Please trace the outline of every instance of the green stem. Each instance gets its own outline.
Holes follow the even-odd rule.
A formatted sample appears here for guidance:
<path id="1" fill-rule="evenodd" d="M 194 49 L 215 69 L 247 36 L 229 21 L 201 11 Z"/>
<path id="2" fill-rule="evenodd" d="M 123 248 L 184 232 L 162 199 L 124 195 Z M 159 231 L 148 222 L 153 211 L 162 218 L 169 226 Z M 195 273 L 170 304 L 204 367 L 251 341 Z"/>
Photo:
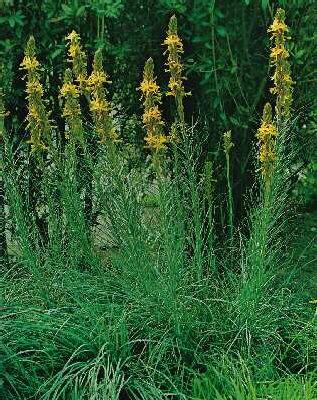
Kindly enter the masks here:
<path id="1" fill-rule="evenodd" d="M 5 212 L 5 206 L 4 195 L 5 197 L 4 184 L 3 174 L 2 172 L 4 168 L 4 128 L 5 130 L 4 124 L 5 112 L 3 103 L 2 98 L 0 92 L 0 261 L 4 264 L 6 264 L 8 260 L 6 234 L 5 221 L 6 223 Z"/>
<path id="2" fill-rule="evenodd" d="M 230 176 L 230 160 L 229 153 L 226 153 L 226 176 L 228 192 L 228 221 L 230 238 L 232 241 L 233 235 L 233 197 L 231 181 Z"/>

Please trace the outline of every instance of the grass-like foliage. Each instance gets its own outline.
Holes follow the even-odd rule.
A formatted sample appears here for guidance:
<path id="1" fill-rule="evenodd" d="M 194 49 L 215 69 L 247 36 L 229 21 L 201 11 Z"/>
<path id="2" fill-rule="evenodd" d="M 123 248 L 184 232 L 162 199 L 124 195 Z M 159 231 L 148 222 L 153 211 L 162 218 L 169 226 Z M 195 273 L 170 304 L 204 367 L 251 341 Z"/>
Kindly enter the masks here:
<path id="1" fill-rule="evenodd" d="M 31 150 L 23 144 L 16 148 L 2 128 L 1 159 L 7 250 L 1 252 L 0 287 L 0 398 L 8 400 L 36 399 L 47 400 L 130 400 L 188 399 L 197 400 L 316 399 L 317 330 L 315 317 L 296 284 L 297 274 L 290 249 L 291 168 L 294 158 L 290 112 L 292 90 L 287 51 L 272 50 L 276 101 L 275 118 L 270 106 L 266 106 L 258 136 L 260 149 L 255 168 L 257 179 L 245 200 L 246 215 L 239 220 L 234 214 L 234 187 L 231 176 L 230 151 L 233 146 L 229 132 L 225 134 L 225 167 L 227 172 L 227 223 L 220 227 L 215 216 L 222 210 L 223 201 L 214 195 L 215 179 L 211 161 L 203 161 L 205 137 L 199 125 L 186 124 L 183 103 L 185 95 L 181 64 L 182 42 L 178 35 L 176 18 L 172 16 L 166 41 L 170 76 L 168 95 L 175 99 L 176 119 L 167 133 L 158 105 L 162 99 L 154 74 L 153 60 L 148 60 L 141 87 L 144 110 L 143 119 L 150 156 L 141 164 L 134 165 L 129 150 L 118 134 L 104 85 L 110 81 L 103 70 L 100 52 L 96 53 L 92 73 L 88 77 L 86 61 L 78 36 L 74 31 L 69 37 L 69 53 L 73 69 L 67 71 L 61 91 L 61 101 L 67 129 L 66 134 L 54 126 L 46 109 L 33 39 L 29 42 L 22 65 L 27 74 L 28 122 Z M 283 11 L 279 10 L 270 30 L 279 49 L 284 45 L 285 24 Z M 87 121 L 80 115 L 83 102 L 92 114 Z"/>

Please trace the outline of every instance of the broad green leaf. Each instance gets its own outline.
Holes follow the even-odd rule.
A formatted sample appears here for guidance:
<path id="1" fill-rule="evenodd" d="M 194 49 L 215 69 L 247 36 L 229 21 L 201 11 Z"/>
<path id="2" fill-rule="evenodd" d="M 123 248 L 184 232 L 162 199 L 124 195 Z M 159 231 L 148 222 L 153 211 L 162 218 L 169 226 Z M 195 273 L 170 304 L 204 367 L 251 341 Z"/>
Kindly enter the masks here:
<path id="1" fill-rule="evenodd" d="M 223 26 L 217 26 L 216 29 L 217 33 L 222 37 L 226 37 L 228 33 L 225 27 Z"/>
<path id="2" fill-rule="evenodd" d="M 261 5 L 263 10 L 264 10 L 268 7 L 269 3 L 269 0 L 262 0 Z"/>

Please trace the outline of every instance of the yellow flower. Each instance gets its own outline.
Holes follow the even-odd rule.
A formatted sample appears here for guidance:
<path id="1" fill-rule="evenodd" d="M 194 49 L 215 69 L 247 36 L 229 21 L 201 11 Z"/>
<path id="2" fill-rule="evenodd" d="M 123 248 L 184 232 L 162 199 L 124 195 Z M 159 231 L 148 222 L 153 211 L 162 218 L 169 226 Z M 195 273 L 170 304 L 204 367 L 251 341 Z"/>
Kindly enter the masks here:
<path id="1" fill-rule="evenodd" d="M 272 162 L 276 160 L 276 156 L 275 152 L 272 148 L 265 146 L 263 146 L 260 148 L 259 159 L 263 164 L 267 164 L 268 162 Z M 263 174 L 266 175 L 267 173 L 264 166 L 262 167 L 263 171 Z"/>
<path id="2" fill-rule="evenodd" d="M 79 45 L 80 44 L 72 44 L 69 48 L 69 54 L 71 58 L 70 62 L 71 61 L 72 63 L 72 59 L 73 59 L 80 55 L 81 51 L 81 49 Z"/>
<path id="3" fill-rule="evenodd" d="M 180 38 L 177 34 L 169 34 L 165 40 L 164 40 L 163 44 L 167 45 L 168 46 L 173 46 L 178 48 L 177 51 L 179 52 L 183 52 L 183 46 L 182 42 Z"/>
<path id="4" fill-rule="evenodd" d="M 168 86 L 170 90 L 167 93 L 168 96 L 172 96 L 176 97 L 177 96 L 179 92 L 183 90 L 182 82 L 180 80 L 176 79 L 173 77 L 171 77 L 169 81 Z"/>
<path id="5" fill-rule="evenodd" d="M 96 71 L 92 73 L 88 79 L 87 82 L 89 86 L 99 86 L 104 84 L 105 83 L 111 83 L 111 81 L 109 81 L 106 73 L 102 71 Z"/>
<path id="6" fill-rule="evenodd" d="M 144 111 L 143 118 L 143 122 L 145 125 L 150 124 L 156 124 L 156 123 L 160 124 L 164 124 L 162 120 L 161 119 L 161 113 L 158 107 L 159 106 L 154 106 Z"/>
<path id="7" fill-rule="evenodd" d="M 90 109 L 92 112 L 99 113 L 108 112 L 109 110 L 109 104 L 106 100 L 97 98 L 98 99 L 92 100 L 90 102 Z"/>
<path id="8" fill-rule="evenodd" d="M 39 120 L 40 118 L 38 110 L 34 105 L 31 105 L 29 108 L 28 118 L 31 117 L 29 118 L 34 118 L 35 120 Z"/>
<path id="9" fill-rule="evenodd" d="M 80 38 L 79 34 L 75 33 L 77 32 L 73 30 L 69 35 L 67 35 L 65 39 L 72 42 L 72 41 L 79 40 L 80 40 Z"/>
<path id="10" fill-rule="evenodd" d="M 40 65 L 37 59 L 34 57 L 25 56 L 21 64 L 22 69 L 24 69 L 30 71 L 35 71 L 39 66 Z"/>
<path id="11" fill-rule="evenodd" d="M 64 83 L 60 91 L 62 97 L 66 97 L 68 95 L 75 97 L 79 97 L 79 91 L 77 87 L 74 84 L 70 83 Z"/>
<path id="12" fill-rule="evenodd" d="M 264 141 L 268 138 L 266 137 L 276 137 L 278 133 L 276 126 L 271 122 L 269 122 L 263 121 L 262 125 L 261 126 L 258 130 L 257 136 L 260 140 Z"/>
<path id="13" fill-rule="evenodd" d="M 30 82 L 27 82 L 26 87 L 26 91 L 29 95 L 36 94 L 40 96 L 44 95 L 43 94 L 43 88 L 40 82 L 36 80 L 34 80 Z"/>
<path id="14" fill-rule="evenodd" d="M 159 91 L 159 87 L 153 79 L 152 81 L 144 79 L 141 83 L 140 88 L 143 94 L 155 93 L 156 95 Z"/>
<path id="15" fill-rule="evenodd" d="M 288 27 L 287 26 L 284 21 L 281 20 L 276 16 L 271 26 L 269 27 L 268 32 L 273 34 L 271 35 L 273 36 L 277 36 L 289 31 Z"/>
<path id="16" fill-rule="evenodd" d="M 170 70 L 173 70 L 175 74 L 181 73 L 183 69 L 183 67 L 179 60 L 176 60 L 170 59 L 168 63 L 166 64 L 170 67 L 164 71 L 166 72 L 170 72 Z"/>
<path id="17" fill-rule="evenodd" d="M 284 46 L 280 45 L 275 46 L 277 47 L 272 48 L 270 56 L 272 60 L 272 64 L 275 65 L 279 59 L 286 59 L 289 57 L 289 53 Z"/>
<path id="18" fill-rule="evenodd" d="M 78 83 L 80 87 L 81 87 L 87 83 L 87 77 L 85 75 L 81 74 L 79 74 L 76 78 L 76 80 Z"/>
<path id="19" fill-rule="evenodd" d="M 156 135 L 150 134 L 145 137 L 146 144 L 147 142 L 147 147 L 148 147 L 153 150 L 158 151 L 166 149 L 166 144 L 168 143 L 168 139 L 165 135 L 159 134 L 161 135 Z"/>

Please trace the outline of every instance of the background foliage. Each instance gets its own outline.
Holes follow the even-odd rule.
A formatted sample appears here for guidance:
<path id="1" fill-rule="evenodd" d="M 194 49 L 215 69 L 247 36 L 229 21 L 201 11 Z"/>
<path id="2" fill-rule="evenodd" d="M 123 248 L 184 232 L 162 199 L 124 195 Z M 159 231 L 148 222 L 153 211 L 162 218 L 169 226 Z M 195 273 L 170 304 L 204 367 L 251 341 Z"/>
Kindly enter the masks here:
<path id="1" fill-rule="evenodd" d="M 47 94 L 57 118 L 57 93 L 65 66 L 65 35 L 73 29 L 80 33 L 87 50 L 93 50 L 101 45 L 104 49 L 105 65 L 113 82 L 111 89 L 115 105 L 119 116 L 121 133 L 129 142 L 142 141 L 143 134 L 139 121 L 140 108 L 139 95 L 136 89 L 139 85 L 145 60 L 150 56 L 154 58 L 159 83 L 166 88 L 167 78 L 163 68 L 164 60 L 162 53 L 163 30 L 172 12 L 178 15 L 181 35 L 185 41 L 185 52 L 188 80 L 188 84 L 193 94 L 187 101 L 188 112 L 195 111 L 195 116 L 207 132 L 208 142 L 205 148 L 205 157 L 219 155 L 219 139 L 224 131 L 232 129 L 235 146 L 234 174 L 236 199 L 236 207 L 239 208 L 239 199 L 250 181 L 250 156 L 255 132 L 264 102 L 269 100 L 268 57 L 269 39 L 265 32 L 277 6 L 285 7 L 292 38 L 291 51 L 293 75 L 296 81 L 294 110 L 297 117 L 294 128 L 298 137 L 298 145 L 304 147 L 297 167 L 302 173 L 302 186 L 296 191 L 304 201 L 311 201 L 315 198 L 314 181 L 316 162 L 309 150 L 316 146 L 316 89 L 317 51 L 314 45 L 316 38 L 317 3 L 313 0 L 237 0 L 224 2 L 204 0 L 45 0 L 41 1 L 1 0 L 0 5 L 0 55 L 5 61 L 7 82 L 14 80 L 6 108 L 17 111 L 17 124 L 21 126 L 20 137 L 24 136 L 24 110 L 16 105 L 23 103 L 23 82 L 20 75 L 11 73 L 18 70 L 26 40 L 33 33 L 39 48 L 39 59 L 45 67 L 45 75 Z M 220 162 L 218 168 L 215 164 L 220 191 L 224 180 Z M 164 110 L 168 116 L 170 110 Z"/>

